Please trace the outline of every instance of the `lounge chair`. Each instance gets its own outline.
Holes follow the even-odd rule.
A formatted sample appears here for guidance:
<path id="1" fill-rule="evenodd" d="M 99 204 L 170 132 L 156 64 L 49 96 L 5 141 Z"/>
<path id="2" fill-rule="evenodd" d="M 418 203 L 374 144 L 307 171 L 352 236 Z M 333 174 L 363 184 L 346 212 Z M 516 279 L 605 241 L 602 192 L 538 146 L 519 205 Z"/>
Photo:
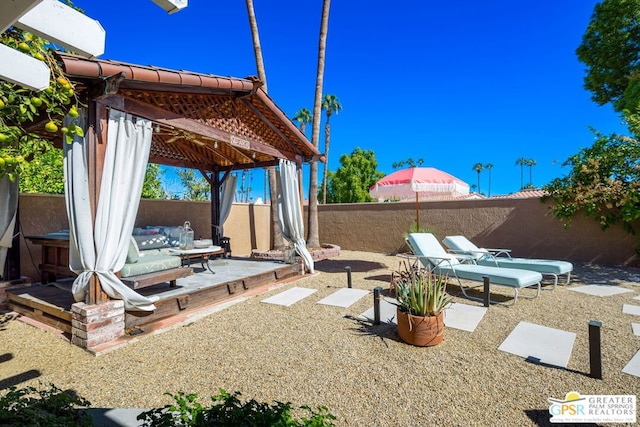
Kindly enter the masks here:
<path id="1" fill-rule="evenodd" d="M 407 238 L 407 243 L 412 251 L 424 266 L 431 269 L 437 274 L 441 274 L 456 279 L 464 296 L 471 299 L 480 299 L 468 295 L 465 289 L 476 286 L 465 286 L 461 280 L 479 282 L 481 287 L 484 283 L 484 277 L 488 278 L 490 284 L 508 287 L 514 290 L 513 304 L 515 304 L 519 295 L 519 290 L 523 288 L 536 288 L 536 294 L 532 298 L 539 296 L 542 276 L 539 272 L 528 270 L 510 269 L 493 266 L 486 266 L 473 263 L 473 257 L 468 255 L 459 255 L 448 253 L 432 233 L 411 233 Z"/>
<path id="2" fill-rule="evenodd" d="M 566 284 L 570 284 L 570 279 L 573 268 L 572 263 L 565 261 L 541 259 L 517 258 L 512 258 L 509 249 L 495 249 L 479 248 L 472 242 L 463 236 L 448 236 L 443 239 L 444 245 L 448 247 L 450 251 L 456 254 L 471 255 L 474 259 L 476 264 L 488 266 L 496 266 L 506 268 L 513 268 L 536 271 L 544 275 L 554 276 L 554 289 L 558 286 L 559 276 L 566 274 Z"/>

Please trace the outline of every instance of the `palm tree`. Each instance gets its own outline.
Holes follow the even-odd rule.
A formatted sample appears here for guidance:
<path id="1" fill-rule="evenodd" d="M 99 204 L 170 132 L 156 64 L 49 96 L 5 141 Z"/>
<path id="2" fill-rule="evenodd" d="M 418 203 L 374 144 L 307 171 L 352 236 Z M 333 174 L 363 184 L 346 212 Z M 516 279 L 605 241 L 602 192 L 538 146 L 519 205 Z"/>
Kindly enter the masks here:
<path id="1" fill-rule="evenodd" d="M 319 39 L 318 54 L 318 61 L 313 116 L 312 143 L 317 150 L 319 142 L 321 107 L 326 47 L 326 42 L 328 30 L 328 23 L 330 4 L 330 0 L 323 0 L 322 14 Z M 317 204 L 318 190 L 318 168 L 317 161 L 311 161 L 310 168 L 309 201 L 308 226 L 308 232 L 307 243 L 309 247 L 320 247 Z"/>
<path id="2" fill-rule="evenodd" d="M 491 197 L 491 171 L 493 167 L 493 166 L 490 162 L 483 167 L 487 170 L 488 170 L 489 175 L 488 184 L 488 197 Z"/>
<path id="3" fill-rule="evenodd" d="M 529 183 L 529 187 L 531 188 L 535 188 L 532 183 L 532 167 L 536 165 L 537 163 L 535 159 L 528 159 L 526 164 L 529 168 L 530 179 Z"/>
<path id="4" fill-rule="evenodd" d="M 280 227 L 276 200 L 277 196 L 276 175 L 275 167 L 269 167 L 268 170 L 271 206 L 270 204 L 271 218 L 271 226 L 273 242 L 273 248 L 277 250 L 284 249 L 285 246 L 282 231 Z M 253 4 L 253 0 L 246 0 L 246 4 L 249 20 L 253 43 L 255 60 L 259 79 L 263 84 L 262 88 L 267 94 L 267 82 L 266 73 L 262 56 L 262 52 L 260 43 L 258 27 Z"/>
<path id="5" fill-rule="evenodd" d="M 484 168 L 482 163 L 477 163 L 473 166 L 472 170 L 476 171 L 477 173 L 477 179 L 478 185 L 477 183 L 478 193 L 481 193 L 480 186 L 480 175 L 483 169 Z"/>
<path id="6" fill-rule="evenodd" d="M 342 106 L 336 95 L 329 94 L 324 96 L 322 103 L 322 107 L 325 111 L 326 115 L 325 130 L 325 160 L 323 178 L 323 188 L 322 190 L 323 204 L 326 204 L 326 196 L 329 158 L 330 138 L 330 118 L 335 111 L 336 115 L 342 108 Z"/>
<path id="7" fill-rule="evenodd" d="M 305 134 L 306 130 L 306 124 L 311 123 L 312 121 L 312 117 L 311 113 L 308 109 L 304 108 L 302 108 L 294 114 L 294 120 L 298 122 L 300 125 L 300 129 L 303 134 Z"/>
<path id="8" fill-rule="evenodd" d="M 517 160 L 515 164 L 520 166 L 521 172 L 521 189 L 525 188 L 524 187 L 523 168 L 526 164 L 527 166 L 527 159 L 523 157 L 522 157 L 518 159 Z"/>

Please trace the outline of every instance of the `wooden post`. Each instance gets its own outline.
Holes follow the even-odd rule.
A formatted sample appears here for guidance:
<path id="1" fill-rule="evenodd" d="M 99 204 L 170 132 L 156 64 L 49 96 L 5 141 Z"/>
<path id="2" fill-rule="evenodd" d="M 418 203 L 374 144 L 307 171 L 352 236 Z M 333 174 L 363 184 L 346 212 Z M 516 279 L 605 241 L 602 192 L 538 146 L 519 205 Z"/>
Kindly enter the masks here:
<path id="1" fill-rule="evenodd" d="M 107 110 L 105 106 L 94 101 L 89 101 L 88 106 L 87 129 L 88 169 L 89 191 L 91 211 L 91 220 L 95 229 L 96 212 L 100 193 L 100 185 L 102 177 L 104 164 L 107 141 L 107 131 L 108 123 Z M 85 300 L 86 304 L 91 305 L 103 303 L 109 300 L 108 296 L 102 289 L 99 280 L 95 274 L 90 278 L 88 291 Z"/>
<path id="2" fill-rule="evenodd" d="M 219 172 L 213 171 L 211 177 L 210 183 L 211 193 L 211 233 L 212 237 L 213 245 L 220 245 L 220 237 L 218 233 L 219 228 L 220 224 L 220 188 L 221 182 Z"/>

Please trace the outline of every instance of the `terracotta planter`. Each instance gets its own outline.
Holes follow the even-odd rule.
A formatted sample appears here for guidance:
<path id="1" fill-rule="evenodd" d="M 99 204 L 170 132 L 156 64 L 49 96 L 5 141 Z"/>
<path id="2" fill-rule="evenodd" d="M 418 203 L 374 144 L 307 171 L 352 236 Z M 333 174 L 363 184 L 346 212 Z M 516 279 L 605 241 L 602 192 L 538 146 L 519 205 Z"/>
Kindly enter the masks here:
<path id="1" fill-rule="evenodd" d="M 414 316 L 402 311 L 398 308 L 397 313 L 398 334 L 403 341 L 409 344 L 417 346 L 433 346 L 442 342 L 444 329 L 444 312 L 440 312 L 438 315 L 425 317 L 421 316 Z"/>

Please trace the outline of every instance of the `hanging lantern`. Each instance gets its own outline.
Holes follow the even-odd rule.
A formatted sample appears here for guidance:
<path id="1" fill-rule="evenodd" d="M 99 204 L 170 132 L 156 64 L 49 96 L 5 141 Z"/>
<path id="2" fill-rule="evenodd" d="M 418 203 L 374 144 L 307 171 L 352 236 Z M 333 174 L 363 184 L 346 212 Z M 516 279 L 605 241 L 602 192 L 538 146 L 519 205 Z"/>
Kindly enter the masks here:
<path id="1" fill-rule="evenodd" d="M 194 231 L 191 229 L 189 221 L 185 221 L 183 228 L 180 234 L 179 244 L 179 248 L 185 250 L 194 249 Z"/>

